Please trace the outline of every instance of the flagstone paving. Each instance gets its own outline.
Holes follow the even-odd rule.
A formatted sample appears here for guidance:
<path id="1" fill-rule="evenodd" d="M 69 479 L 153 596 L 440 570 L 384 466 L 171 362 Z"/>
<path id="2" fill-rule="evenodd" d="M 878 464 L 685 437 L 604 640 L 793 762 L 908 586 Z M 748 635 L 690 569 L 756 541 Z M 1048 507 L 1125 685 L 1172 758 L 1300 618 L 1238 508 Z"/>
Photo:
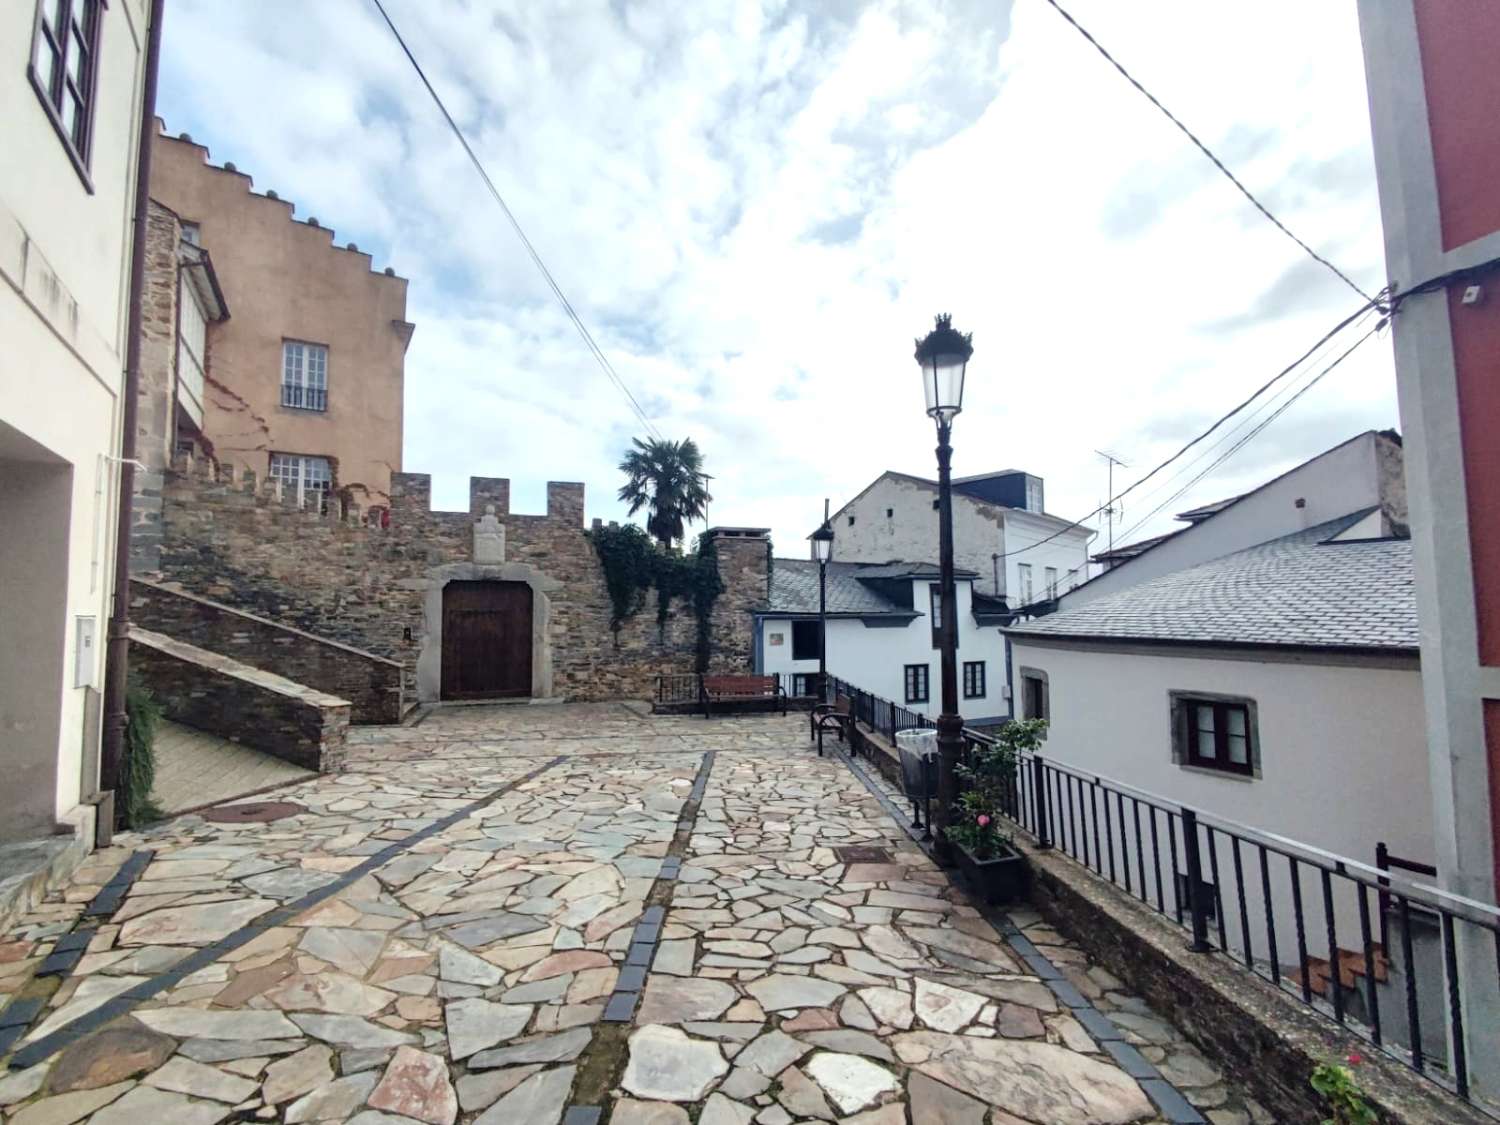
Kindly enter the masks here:
<path id="1" fill-rule="evenodd" d="M 652 718 L 640 704 L 437 708 L 409 727 L 355 730 L 346 773 L 304 781 L 274 794 L 303 810 L 271 823 L 213 823 L 193 814 L 118 839 L 0 941 L 0 1023 L 27 1025 L 12 1049 L 29 1065 L 0 1072 L 0 1120 L 17 1125 L 128 1122 L 556 1123 L 587 1094 L 613 1124 L 783 1125 L 805 1121 L 995 1125 L 1173 1121 L 918 848 L 844 763 L 809 750 L 804 717 Z M 1026 909 L 1009 917 L 1089 1000 L 1216 1125 L 1271 1121 L 1168 1025 Z M 66 936 L 127 858 L 145 848 L 154 853 L 115 911 L 82 938 Z M 63 977 L 38 975 L 50 954 L 86 940 L 81 960 Z M 855 844 L 887 849 L 890 862 L 843 862 L 833 849 Z"/>

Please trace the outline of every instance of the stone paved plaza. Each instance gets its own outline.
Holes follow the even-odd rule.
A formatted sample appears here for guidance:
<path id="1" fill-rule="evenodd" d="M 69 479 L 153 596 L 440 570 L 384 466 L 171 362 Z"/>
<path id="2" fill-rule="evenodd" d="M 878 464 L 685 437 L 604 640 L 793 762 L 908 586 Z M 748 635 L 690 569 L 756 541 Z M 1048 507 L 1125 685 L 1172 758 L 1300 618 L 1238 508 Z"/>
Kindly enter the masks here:
<path id="1" fill-rule="evenodd" d="M 1199 1120 L 1231 1125 L 1272 1121 L 1140 1002 L 1027 909 L 992 922 L 947 881 L 847 763 L 809 750 L 805 717 L 652 717 L 638 704 L 442 707 L 405 727 L 356 730 L 347 769 L 255 798 L 296 803 L 281 820 L 219 823 L 191 814 L 119 839 L 0 942 L 0 1037 L 12 1028 L 10 1069 L 0 1073 L 0 1118 L 15 1125 L 196 1125 L 240 1121 L 540 1125 L 604 1120 L 619 1125 L 776 1125 L 823 1120 L 879 1125 L 1052 1125 Z M 885 855 L 841 857 L 845 847 L 884 849 Z"/>

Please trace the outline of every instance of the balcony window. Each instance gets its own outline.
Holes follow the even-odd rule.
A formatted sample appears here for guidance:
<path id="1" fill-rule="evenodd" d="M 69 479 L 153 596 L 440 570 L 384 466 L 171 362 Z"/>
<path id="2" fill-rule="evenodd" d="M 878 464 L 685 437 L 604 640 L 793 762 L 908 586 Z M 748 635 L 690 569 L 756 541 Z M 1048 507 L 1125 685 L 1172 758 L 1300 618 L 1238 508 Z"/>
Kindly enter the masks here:
<path id="1" fill-rule="evenodd" d="M 92 191 L 89 174 L 94 111 L 97 56 L 101 19 L 101 0 L 39 0 L 35 24 L 32 57 L 27 74 L 70 158 L 88 190 Z"/>
<path id="2" fill-rule="evenodd" d="M 281 404 L 288 408 L 321 412 L 327 410 L 327 383 L 328 349 L 323 345 L 287 340 L 283 347 L 283 370 Z"/>

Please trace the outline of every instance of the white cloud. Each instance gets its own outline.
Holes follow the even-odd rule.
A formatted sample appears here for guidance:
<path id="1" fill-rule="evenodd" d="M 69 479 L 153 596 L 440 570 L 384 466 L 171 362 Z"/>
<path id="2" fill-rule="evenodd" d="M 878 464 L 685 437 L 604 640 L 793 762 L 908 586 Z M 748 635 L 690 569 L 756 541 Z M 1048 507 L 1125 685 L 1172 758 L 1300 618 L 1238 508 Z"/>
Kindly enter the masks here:
<path id="1" fill-rule="evenodd" d="M 661 431 L 698 440 L 714 475 L 712 521 L 773 527 L 780 553 L 798 555 L 827 495 L 845 499 L 885 467 L 930 474 L 933 445 L 909 351 L 939 310 L 976 335 L 967 407 L 956 428 L 956 471 L 1022 467 L 1047 478 L 1049 509 L 1076 517 L 1102 500 L 1105 472 L 1092 450 L 1109 447 L 1140 469 L 1153 464 L 1267 377 L 1358 301 L 1270 226 L 1045 3 L 754 3 L 680 5 L 582 0 L 543 4 L 389 0 L 389 9 L 552 270 Z M 459 506 L 468 474 L 511 476 L 518 510 L 541 510 L 546 479 L 584 479 L 592 515 L 618 519 L 616 463 L 638 426 L 568 325 L 370 4 L 176 0 L 168 17 L 161 113 L 196 138 L 411 279 L 406 468 L 433 472 L 438 500 Z M 1291 227 L 1371 290 L 1382 284 L 1381 249 L 1357 29 L 1352 10 L 1280 0 L 1245 10 L 1173 0 L 1130 6 L 1075 0 L 1076 14 L 1233 166 Z M 1366 347 L 1234 459 L 1159 516 L 1240 490 L 1367 427 L 1396 422 L 1388 346 Z M 1147 510 L 1127 502 L 1127 525 Z"/>

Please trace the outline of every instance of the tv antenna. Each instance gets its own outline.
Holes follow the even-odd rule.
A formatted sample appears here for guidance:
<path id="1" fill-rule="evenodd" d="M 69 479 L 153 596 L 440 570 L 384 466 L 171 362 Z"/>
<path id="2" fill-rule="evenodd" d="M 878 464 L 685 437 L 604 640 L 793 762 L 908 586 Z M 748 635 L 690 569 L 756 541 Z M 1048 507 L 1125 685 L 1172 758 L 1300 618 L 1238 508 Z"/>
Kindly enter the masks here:
<path id="1" fill-rule="evenodd" d="M 1113 470 L 1117 465 L 1123 468 L 1130 466 L 1110 452 L 1095 449 L 1095 453 L 1104 459 L 1107 463 L 1107 498 L 1103 513 L 1106 517 L 1108 530 L 1108 550 L 1113 553 L 1114 545 L 1113 532 L 1115 516 L 1123 513 L 1123 506 L 1117 508 L 1115 504 L 1115 495 L 1113 487 Z"/>

